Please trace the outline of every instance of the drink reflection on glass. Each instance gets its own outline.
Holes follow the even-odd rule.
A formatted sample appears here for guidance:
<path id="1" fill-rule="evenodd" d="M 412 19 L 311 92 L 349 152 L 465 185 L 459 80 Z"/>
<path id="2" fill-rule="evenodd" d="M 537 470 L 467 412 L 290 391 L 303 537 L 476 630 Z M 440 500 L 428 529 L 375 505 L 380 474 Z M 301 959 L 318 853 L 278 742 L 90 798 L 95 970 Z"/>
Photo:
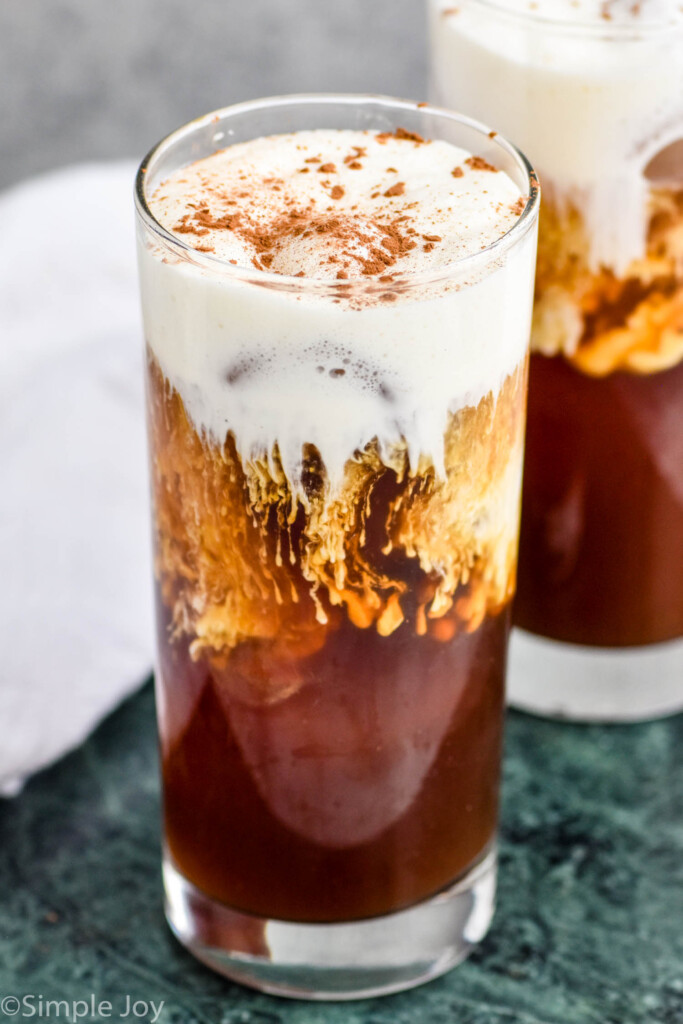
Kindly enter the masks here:
<path id="1" fill-rule="evenodd" d="M 405 988 L 449 969 L 485 933 L 492 915 L 505 663 L 515 571 L 538 192 L 533 173 L 515 148 L 465 119 L 414 104 L 355 96 L 269 100 L 226 109 L 177 131 L 150 153 L 138 178 L 139 256 L 146 339 L 158 629 L 158 694 L 163 780 L 167 914 L 177 936 L 201 959 L 230 976 L 270 991 L 317 998 L 348 997 Z"/>
<path id="2" fill-rule="evenodd" d="M 455 6 L 431 0 L 432 89 L 439 102 L 465 108 L 509 134 L 536 163 L 544 188 L 536 285 L 518 589 L 509 686 L 513 701 L 531 710 L 580 718 L 639 719 L 683 708 L 683 51 L 683 11 L 665 0 L 644 0 L 637 4 L 591 0 L 544 0 L 532 6 L 519 0 L 464 0 Z"/>

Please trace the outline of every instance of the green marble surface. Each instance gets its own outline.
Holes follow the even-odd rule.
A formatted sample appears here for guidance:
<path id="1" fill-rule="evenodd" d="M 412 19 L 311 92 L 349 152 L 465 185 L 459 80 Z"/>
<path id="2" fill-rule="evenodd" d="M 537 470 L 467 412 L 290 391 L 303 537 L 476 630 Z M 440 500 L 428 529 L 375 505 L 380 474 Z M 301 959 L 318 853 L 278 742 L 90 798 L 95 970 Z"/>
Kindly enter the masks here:
<path id="1" fill-rule="evenodd" d="M 19 798 L 0 802 L 0 1022 L 26 1019 L 73 1020 L 73 1000 L 109 1000 L 113 1020 L 135 1020 L 127 999 L 165 1003 L 156 1020 L 164 1024 L 546 1024 L 682 1024 L 683 1013 L 683 717 L 635 727 L 582 727 L 546 722 L 513 713 L 509 717 L 505 766 L 499 903 L 492 931 L 478 953 L 448 976 L 407 994 L 348 1004 L 324 1005 L 282 1001 L 245 990 L 208 972 L 180 948 L 168 932 L 162 915 L 159 864 L 159 799 L 152 690 L 150 685 L 113 715 L 82 748 L 30 782 Z M 77 1004 L 80 1021 L 101 1021 L 106 1015 Z M 35 997 L 14 1014 L 15 1004 L 1 1002 L 6 995 Z M 68 1000 L 62 1007 L 46 1009 L 47 999 Z M 152 1008 L 138 1019 L 152 1020 Z"/>

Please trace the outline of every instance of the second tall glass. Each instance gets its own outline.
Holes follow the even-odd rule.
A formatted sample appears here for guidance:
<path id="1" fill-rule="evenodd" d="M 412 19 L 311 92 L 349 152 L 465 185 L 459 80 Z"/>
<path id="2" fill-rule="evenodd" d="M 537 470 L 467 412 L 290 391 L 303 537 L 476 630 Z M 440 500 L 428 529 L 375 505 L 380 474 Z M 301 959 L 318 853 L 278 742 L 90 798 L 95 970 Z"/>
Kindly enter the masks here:
<path id="1" fill-rule="evenodd" d="M 629 720 L 671 713 L 683 707 L 683 15 L 675 3 L 526 2 L 522 0 L 464 0 L 455 7 L 445 0 L 430 0 L 433 92 L 439 102 L 468 110 L 508 134 L 534 160 L 543 184 L 530 382 L 519 579 L 511 660 L 511 700 L 532 711 L 582 719 Z"/>

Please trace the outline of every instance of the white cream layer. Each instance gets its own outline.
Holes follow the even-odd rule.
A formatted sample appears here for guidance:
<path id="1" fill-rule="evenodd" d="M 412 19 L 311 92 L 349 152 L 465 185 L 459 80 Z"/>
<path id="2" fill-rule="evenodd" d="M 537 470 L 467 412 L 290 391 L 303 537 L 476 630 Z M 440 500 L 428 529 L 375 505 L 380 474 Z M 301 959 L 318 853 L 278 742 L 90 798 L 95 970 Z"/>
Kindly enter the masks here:
<path id="1" fill-rule="evenodd" d="M 401 229 L 413 228 L 417 244 L 390 269 L 409 273 L 444 266 L 456 259 L 481 250 L 506 232 L 520 215 L 515 206 L 521 192 L 507 175 L 466 163 L 472 154 L 444 141 L 421 143 L 375 132 L 344 130 L 315 130 L 271 137 L 264 137 L 231 146 L 178 172 L 156 189 L 149 202 L 156 218 L 190 245 L 211 249 L 216 256 L 250 268 L 260 251 L 252 239 L 244 236 L 242 226 L 281 234 L 291 212 L 303 214 L 312 227 L 311 234 L 278 238 L 272 250 L 271 272 L 333 280 L 342 269 L 351 277 L 363 274 L 357 257 L 366 258 L 369 245 L 381 245 L 383 236 L 376 225 L 391 223 L 401 216 Z M 203 228 L 200 236 L 188 233 L 182 219 L 188 214 L 190 227 L 194 226 L 198 206 L 206 209 L 212 219 L 238 213 L 240 222 L 233 228 Z M 314 230 L 335 218 L 354 229 L 359 237 L 340 240 L 331 232 Z M 424 234 L 439 239 L 427 244 Z"/>
<path id="2" fill-rule="evenodd" d="M 449 414 L 497 389 L 525 357 L 529 335 L 535 237 L 533 232 L 489 273 L 468 282 L 415 290 L 390 302 L 366 297 L 360 305 L 328 294 L 287 290 L 288 282 L 276 285 L 240 280 L 237 270 L 174 257 L 142 238 L 139 251 L 146 339 L 171 385 L 177 389 L 196 428 L 220 444 L 232 430 L 242 459 L 259 456 L 278 445 L 285 472 L 295 491 L 299 488 L 302 446 L 313 443 L 320 452 L 333 490 L 341 484 L 345 463 L 375 437 L 385 451 L 405 440 L 413 466 L 424 455 L 439 469 L 443 464 L 443 439 Z M 452 218 L 447 211 L 447 198 L 438 191 L 438 162 L 432 181 L 423 167 L 413 210 L 427 230 L 476 250 L 501 233 L 500 222 L 493 232 L 490 212 L 479 218 L 477 211 L 490 209 L 495 189 L 507 205 L 520 197 L 519 190 L 503 172 L 482 171 L 469 179 L 467 201 L 473 227 L 464 242 L 463 204 L 454 204 Z M 446 154 L 450 181 L 462 184 L 449 171 L 468 155 L 444 143 L 417 147 L 411 142 L 395 140 L 383 147 L 383 165 L 397 167 L 408 191 L 414 152 Z M 258 175 L 265 177 L 282 168 L 302 140 L 291 136 L 257 141 Z M 367 133 L 327 132 L 326 145 L 368 145 Z M 205 161 L 177 175 L 184 186 L 209 163 Z M 412 269 L 426 267 L 438 247 L 413 257 Z M 313 173 L 299 176 L 319 188 Z M 518 217 L 506 213 L 503 229 Z M 395 269 L 407 269 L 408 256 Z M 172 194 L 167 185 L 160 194 Z"/>
<path id="3" fill-rule="evenodd" d="M 573 202 L 584 215 L 590 240 L 591 267 L 605 265 L 619 273 L 645 252 L 648 185 L 643 173 L 652 156 L 683 134 L 683 15 L 677 1 L 652 0 L 636 5 L 618 0 L 605 4 L 590 0 L 539 0 L 531 5 L 520 0 L 505 0 L 497 6 L 530 15 L 525 18 L 507 17 L 490 5 L 471 0 L 431 0 L 432 75 L 435 98 L 445 105 L 464 110 L 501 130 L 525 152 L 538 171 L 547 196 L 559 202 Z M 577 23 L 576 29 L 553 25 L 553 21 Z M 668 21 L 665 31 L 652 31 L 652 25 Z"/>
<path id="4" fill-rule="evenodd" d="M 644 27 L 675 21 L 679 10 L 677 0 L 617 0 L 494 0 L 497 6 L 513 13 L 538 17 L 557 22 L 564 22 L 576 25 L 596 25 L 609 27 L 610 23 L 621 26 Z"/>

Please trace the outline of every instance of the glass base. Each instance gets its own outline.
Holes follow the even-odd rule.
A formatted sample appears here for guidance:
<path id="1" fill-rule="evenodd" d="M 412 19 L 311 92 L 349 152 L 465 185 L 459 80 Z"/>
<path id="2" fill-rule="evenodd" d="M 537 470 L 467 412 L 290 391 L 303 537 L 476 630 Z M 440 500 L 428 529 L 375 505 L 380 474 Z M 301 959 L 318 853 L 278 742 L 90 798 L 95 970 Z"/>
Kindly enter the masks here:
<path id="1" fill-rule="evenodd" d="M 644 721 L 677 713 L 683 709 L 683 639 L 640 647 L 618 648 L 599 648 L 564 643 L 533 635 L 515 628 L 512 632 L 508 676 L 508 703 L 524 711 L 547 717 L 589 722 L 620 723 Z"/>
<path id="2" fill-rule="evenodd" d="M 163 871 L 167 919 L 174 934 L 189 951 L 210 968 L 238 982 L 275 995 L 316 1000 L 347 1000 L 375 996 L 407 989 L 442 975 L 466 957 L 487 932 L 494 912 L 497 865 L 495 849 L 490 849 L 482 860 L 449 888 L 417 906 L 386 916 L 347 923 L 304 924 L 272 920 L 244 914 L 206 896 L 183 877 L 164 854 Z"/>

